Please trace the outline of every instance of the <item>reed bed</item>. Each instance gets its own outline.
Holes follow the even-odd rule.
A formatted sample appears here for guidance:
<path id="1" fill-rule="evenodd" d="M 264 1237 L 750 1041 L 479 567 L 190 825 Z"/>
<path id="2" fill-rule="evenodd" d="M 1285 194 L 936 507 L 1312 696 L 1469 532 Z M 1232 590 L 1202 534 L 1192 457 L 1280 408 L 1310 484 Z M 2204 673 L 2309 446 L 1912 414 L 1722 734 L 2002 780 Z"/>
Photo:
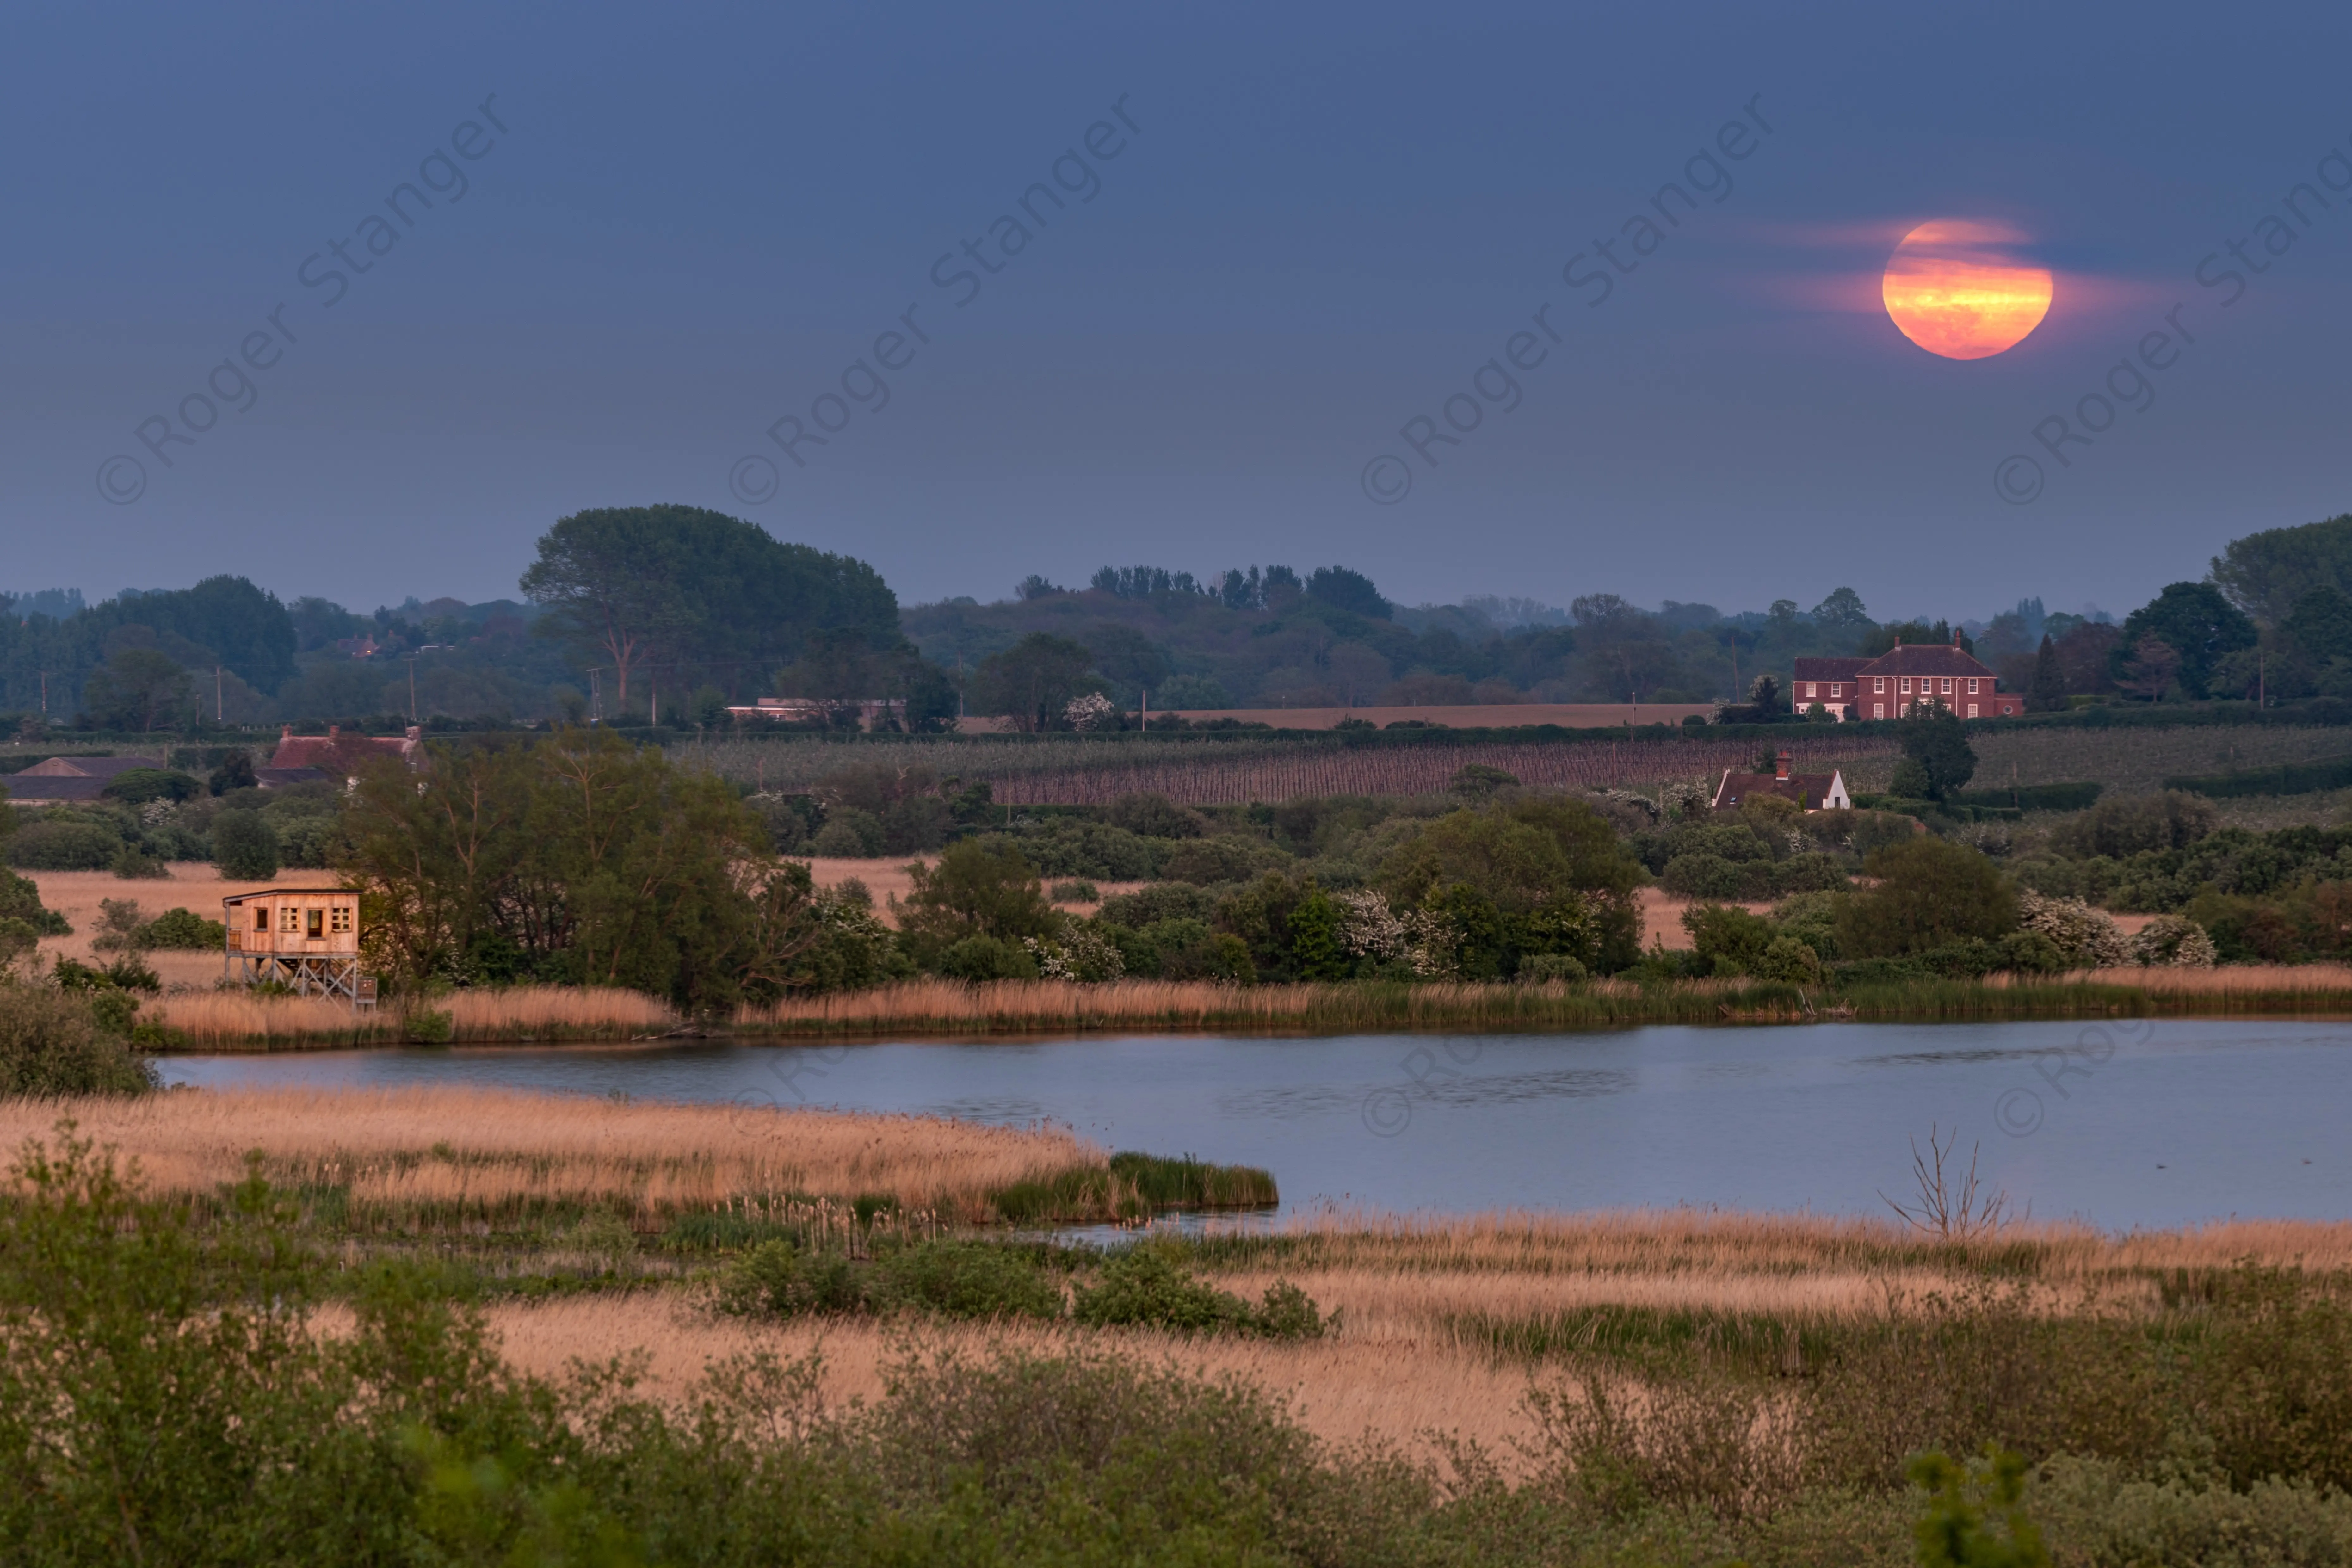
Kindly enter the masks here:
<path id="1" fill-rule="evenodd" d="M 277 1049 L 396 1043 L 413 1035 L 413 1020 L 395 1007 L 357 1012 L 347 1003 L 320 997 L 262 995 L 238 990 L 168 996 L 153 1008 L 153 1015 L 194 1046 L 208 1048 Z M 618 988 L 530 985 L 457 992 L 423 1005 L 425 1010 L 447 1016 L 450 1039 L 461 1041 L 614 1040 L 667 1032 L 680 1022 L 673 1009 L 656 997 Z"/>
<path id="2" fill-rule="evenodd" d="M 260 1151 L 271 1179 L 298 1189 L 346 1192 L 352 1205 L 469 1219 L 590 1205 L 625 1212 L 646 1228 L 678 1212 L 721 1210 L 742 1199 L 850 1202 L 877 1195 L 974 1224 L 994 1218 L 994 1194 L 1029 1184 L 1066 1184 L 1074 1173 L 1109 1180 L 1108 1153 L 1064 1129 L 1008 1129 L 929 1117 L 836 1114 L 758 1106 L 624 1101 L 451 1088 L 392 1089 L 180 1091 L 132 1099 L 0 1100 L 0 1142 L 13 1149 L 70 1116 L 81 1135 L 137 1159 L 147 1179 L 161 1190 L 207 1193 L 241 1176 L 247 1151 Z"/>
<path id="3" fill-rule="evenodd" d="M 1058 981 L 964 982 L 931 978 L 744 1008 L 711 1027 L 753 1037 L 978 1036 L 1152 1029 L 1311 1034 L 1369 1031 L 1594 1029 L 1655 1024 L 1799 1024 L 1844 1018 L 1892 1021 L 2068 1019 L 2150 1016 L 2352 1015 L 2352 966 L 2317 964 L 2105 970 L 2062 976 L 1922 981 L 1862 987 L 1841 993 L 1727 978 L 1641 985 L 1622 979 L 1585 984 L 1302 984 L 1241 986 L 1215 982 L 1132 980 L 1094 984 Z M 179 1034 L 172 1048 L 260 1051 L 389 1045 L 420 1037 L 410 1017 L 394 1009 L 364 1014 L 322 999 L 215 992 L 165 997 L 150 1014 Z M 653 1038 L 684 1026 L 659 999 L 615 989 L 532 986 L 459 993 L 430 1004 L 451 1020 L 447 1039 L 459 1042 L 545 1043 Z"/>
<path id="4" fill-rule="evenodd" d="M 1848 994 L 1722 978 L 1641 986 L 1622 980 L 1584 984 L 1304 984 L 1242 987 L 1220 983 L 1132 980 L 1097 984 L 1053 981 L 962 982 L 929 980 L 742 1009 L 733 1022 L 738 1032 L 780 1036 L 967 1035 L 1088 1032 L 1143 1028 L 1322 1033 L 1381 1030 L 1599 1028 L 1664 1023 L 1804 1023 L 1841 1017 L 1894 1020 L 2083 1018 L 2154 1015 L 2352 1012 L 2352 971 L 2337 966 L 2250 966 L 2224 970 L 2131 969 L 2047 978 L 1927 981 L 1858 988 Z"/>
<path id="5" fill-rule="evenodd" d="M 1679 1277 L 1717 1281 L 1915 1273 L 1989 1274 L 2084 1285 L 2141 1273 L 2227 1268 L 2243 1261 L 2326 1274 L 2352 1274 L 2352 1221 L 2235 1220 L 2179 1229 L 2111 1234 L 2076 1223 L 2016 1221 L 1968 1241 L 1948 1240 L 1885 1217 L 1685 1208 L 1576 1212 L 1505 1211 L 1454 1216 L 1391 1215 L 1332 1208 L 1300 1216 L 1276 1236 L 1214 1232 L 1202 1245 L 1205 1256 L 1246 1268 L 1270 1259 L 1301 1269 L 1449 1274 L 1611 1276 L 1648 1279 Z"/>

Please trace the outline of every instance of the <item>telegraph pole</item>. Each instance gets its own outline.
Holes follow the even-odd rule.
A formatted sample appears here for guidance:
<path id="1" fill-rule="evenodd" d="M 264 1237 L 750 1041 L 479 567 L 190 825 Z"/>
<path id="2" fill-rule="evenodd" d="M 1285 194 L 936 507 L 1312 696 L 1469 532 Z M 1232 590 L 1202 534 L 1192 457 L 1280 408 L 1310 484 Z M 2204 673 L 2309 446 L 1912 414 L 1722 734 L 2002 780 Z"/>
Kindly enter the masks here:
<path id="1" fill-rule="evenodd" d="M 215 673 L 215 719 L 216 724 L 223 722 L 224 715 L 222 668 L 216 665 Z"/>

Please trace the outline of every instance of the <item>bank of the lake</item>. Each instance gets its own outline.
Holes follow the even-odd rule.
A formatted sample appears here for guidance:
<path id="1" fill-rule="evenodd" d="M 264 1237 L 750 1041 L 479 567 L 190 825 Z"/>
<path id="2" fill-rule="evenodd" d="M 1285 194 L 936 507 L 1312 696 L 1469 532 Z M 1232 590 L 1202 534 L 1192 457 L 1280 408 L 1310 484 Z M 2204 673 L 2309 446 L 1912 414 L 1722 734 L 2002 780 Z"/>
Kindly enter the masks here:
<path id="1" fill-rule="evenodd" d="M 2352 1017 L 2352 966 L 2247 966 L 2210 969 L 2134 967 L 2037 979 L 1925 980 L 1832 990 L 1735 980 L 1519 984 L 1342 983 L 1241 986 L 1212 982 L 915 982 L 787 1002 L 719 1019 L 687 1019 L 637 992 L 550 986 L 485 989 L 388 1005 L 367 1014 L 320 999 L 204 993 L 167 996 L 142 1014 L 163 1026 L 163 1051 L 300 1050 L 410 1043 L 571 1043 L 635 1041 L 682 1035 L 862 1039 L 1107 1033 L 1142 1029 L 1325 1035 L 1373 1031 L 1527 1031 L 1611 1029 L 1654 1024 L 1800 1024 L 1822 1021 L 1962 1022 L 2183 1017 Z"/>

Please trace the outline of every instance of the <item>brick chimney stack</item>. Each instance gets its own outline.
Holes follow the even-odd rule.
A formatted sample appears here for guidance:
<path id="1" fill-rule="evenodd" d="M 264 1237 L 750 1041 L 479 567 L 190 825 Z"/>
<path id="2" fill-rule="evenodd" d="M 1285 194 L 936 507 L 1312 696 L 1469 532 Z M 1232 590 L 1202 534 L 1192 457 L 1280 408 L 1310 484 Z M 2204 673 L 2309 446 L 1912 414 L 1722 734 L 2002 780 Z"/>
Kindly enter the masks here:
<path id="1" fill-rule="evenodd" d="M 1779 781 L 1787 781 L 1790 775 L 1791 753 L 1785 750 L 1777 752 L 1775 762 L 1775 778 Z"/>

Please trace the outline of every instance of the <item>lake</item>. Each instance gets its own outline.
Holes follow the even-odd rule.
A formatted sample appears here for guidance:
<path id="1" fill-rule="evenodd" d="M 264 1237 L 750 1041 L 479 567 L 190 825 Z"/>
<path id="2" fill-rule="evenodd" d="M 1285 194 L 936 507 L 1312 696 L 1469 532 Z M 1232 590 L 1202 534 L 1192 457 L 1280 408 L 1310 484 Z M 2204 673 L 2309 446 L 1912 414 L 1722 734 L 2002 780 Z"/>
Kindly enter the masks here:
<path id="1" fill-rule="evenodd" d="M 1606 1033 L 1292 1037 L 1147 1036 L 1023 1041 L 467 1047 L 164 1058 L 168 1081 L 222 1086 L 461 1084 L 740 1103 L 748 1118 L 776 1105 L 940 1114 L 997 1123 L 1063 1122 L 1108 1146 L 1264 1166 L 1276 1173 L 1288 1212 L 1325 1204 L 1397 1212 L 1687 1205 L 1884 1215 L 1879 1192 L 1909 1201 L 1911 1145 L 1936 1126 L 1958 1134 L 1959 1164 L 1980 1143 L 1982 1174 L 2039 1218 L 2082 1218 L 2109 1229 L 2168 1226 L 2232 1215 L 2336 1219 L 2352 1215 L 2352 1026 L 2329 1021 L 2141 1021 L 1635 1029 Z"/>

